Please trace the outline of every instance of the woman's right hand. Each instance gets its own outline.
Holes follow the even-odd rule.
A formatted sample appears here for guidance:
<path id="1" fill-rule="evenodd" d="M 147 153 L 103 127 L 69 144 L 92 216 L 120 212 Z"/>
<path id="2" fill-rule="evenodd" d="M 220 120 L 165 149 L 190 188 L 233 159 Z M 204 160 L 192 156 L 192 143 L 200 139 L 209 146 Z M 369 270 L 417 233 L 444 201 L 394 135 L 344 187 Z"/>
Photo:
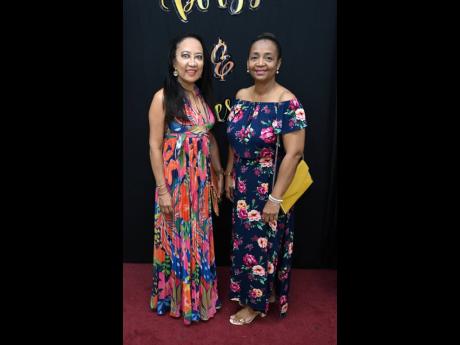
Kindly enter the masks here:
<path id="1" fill-rule="evenodd" d="M 173 213 L 172 203 L 172 199 L 170 193 L 168 192 L 164 194 L 158 196 L 159 202 L 160 211 L 164 214 L 166 215 L 170 215 L 170 217 Z"/>
<path id="2" fill-rule="evenodd" d="M 225 188 L 226 196 L 229 200 L 233 202 L 234 192 L 234 180 L 232 175 L 226 175 L 225 178 Z"/>

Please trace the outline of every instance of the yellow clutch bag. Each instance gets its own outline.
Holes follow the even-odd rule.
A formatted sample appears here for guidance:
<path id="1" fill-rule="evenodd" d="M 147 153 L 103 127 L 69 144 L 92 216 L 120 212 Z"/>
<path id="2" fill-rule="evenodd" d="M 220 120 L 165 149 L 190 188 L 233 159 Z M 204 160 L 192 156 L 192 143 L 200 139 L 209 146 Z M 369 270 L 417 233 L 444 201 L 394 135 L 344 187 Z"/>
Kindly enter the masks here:
<path id="1" fill-rule="evenodd" d="M 282 198 L 281 207 L 284 213 L 287 213 L 295 203 L 303 194 L 310 186 L 313 182 L 312 178 L 309 171 L 309 168 L 306 162 L 302 159 L 299 163 L 296 169 L 295 175 L 291 183 Z"/>
<path id="2" fill-rule="evenodd" d="M 286 213 L 290 210 L 295 203 L 305 192 L 310 186 L 313 182 L 307 163 L 303 159 L 298 163 L 295 174 L 288 188 L 284 194 L 280 206 L 283 212 Z M 274 167 L 274 172 L 273 177 L 272 186 L 274 186 L 276 177 L 276 168 L 278 157 L 278 148 L 280 145 L 279 135 L 277 135 L 276 149 Z"/>

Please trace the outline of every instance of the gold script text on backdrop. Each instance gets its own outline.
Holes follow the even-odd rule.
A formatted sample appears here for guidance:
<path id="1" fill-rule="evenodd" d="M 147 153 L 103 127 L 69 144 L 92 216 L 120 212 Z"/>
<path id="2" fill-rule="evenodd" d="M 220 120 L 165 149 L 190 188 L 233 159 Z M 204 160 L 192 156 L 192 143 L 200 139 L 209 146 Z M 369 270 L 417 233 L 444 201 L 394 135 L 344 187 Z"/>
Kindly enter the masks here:
<path id="1" fill-rule="evenodd" d="M 160 0 L 160 8 L 168 13 L 171 9 L 165 4 L 171 2 L 179 18 L 182 22 L 187 23 L 188 19 L 187 15 L 192 11 L 192 8 L 195 4 L 199 11 L 206 12 L 208 9 L 210 0 Z M 243 9 L 245 3 L 249 3 L 248 4 L 249 9 L 254 10 L 258 9 L 262 0 L 217 0 L 218 6 L 219 8 L 224 9 L 228 8 L 230 15 L 236 15 L 241 13 Z"/>
<path id="2" fill-rule="evenodd" d="M 214 65 L 214 77 L 221 81 L 225 81 L 225 76 L 232 71 L 235 63 L 231 60 L 231 56 L 227 54 L 227 46 L 225 42 L 220 38 L 219 38 L 217 43 L 214 47 L 211 53 L 211 60 Z"/>
<path id="3" fill-rule="evenodd" d="M 216 117 L 217 115 L 217 120 L 220 122 L 225 122 L 228 115 L 231 110 L 231 100 L 227 98 L 228 99 L 225 99 L 223 105 L 222 103 L 218 103 L 214 106 Z M 225 109 L 222 107 L 225 106 Z"/>

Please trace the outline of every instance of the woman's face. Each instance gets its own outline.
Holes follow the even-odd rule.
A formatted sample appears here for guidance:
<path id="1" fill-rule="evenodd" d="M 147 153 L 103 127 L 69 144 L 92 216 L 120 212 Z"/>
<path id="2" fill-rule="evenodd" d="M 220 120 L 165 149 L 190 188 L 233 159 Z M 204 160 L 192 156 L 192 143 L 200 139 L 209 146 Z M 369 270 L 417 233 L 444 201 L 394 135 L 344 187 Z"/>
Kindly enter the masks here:
<path id="1" fill-rule="evenodd" d="M 203 48 L 198 40 L 189 36 L 183 40 L 177 45 L 175 58 L 172 64 L 178 73 L 178 79 L 181 84 L 194 84 L 199 79 L 200 79 L 203 71 L 204 59 Z"/>
<path id="2" fill-rule="evenodd" d="M 275 78 L 276 71 L 280 67 L 281 63 L 281 59 L 278 58 L 278 53 L 277 48 L 274 42 L 270 40 L 266 39 L 255 41 L 251 47 L 249 55 L 247 62 L 247 68 L 253 79 L 257 81 L 266 81 Z"/>

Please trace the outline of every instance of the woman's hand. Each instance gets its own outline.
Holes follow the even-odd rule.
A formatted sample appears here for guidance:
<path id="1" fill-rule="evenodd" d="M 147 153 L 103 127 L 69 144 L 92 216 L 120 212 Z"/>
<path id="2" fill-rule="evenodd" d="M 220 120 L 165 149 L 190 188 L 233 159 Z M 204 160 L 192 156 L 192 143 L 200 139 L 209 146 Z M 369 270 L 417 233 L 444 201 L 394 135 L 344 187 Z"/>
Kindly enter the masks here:
<path id="1" fill-rule="evenodd" d="M 167 215 L 172 216 L 173 212 L 172 204 L 172 200 L 171 196 L 169 192 L 167 192 L 163 194 L 158 196 L 158 201 L 161 212 L 165 215 Z"/>
<path id="2" fill-rule="evenodd" d="M 223 174 L 219 174 L 218 180 L 218 184 L 217 189 L 219 201 L 221 199 L 224 192 L 224 176 Z"/>
<path id="3" fill-rule="evenodd" d="M 234 180 L 232 175 L 230 174 L 225 176 L 225 190 L 226 196 L 229 200 L 233 202 L 234 192 Z"/>
<path id="4" fill-rule="evenodd" d="M 268 223 L 274 220 L 277 220 L 280 208 L 280 204 L 279 203 L 275 203 L 269 200 L 268 200 L 265 205 L 262 214 L 262 218 L 264 222 Z"/>

